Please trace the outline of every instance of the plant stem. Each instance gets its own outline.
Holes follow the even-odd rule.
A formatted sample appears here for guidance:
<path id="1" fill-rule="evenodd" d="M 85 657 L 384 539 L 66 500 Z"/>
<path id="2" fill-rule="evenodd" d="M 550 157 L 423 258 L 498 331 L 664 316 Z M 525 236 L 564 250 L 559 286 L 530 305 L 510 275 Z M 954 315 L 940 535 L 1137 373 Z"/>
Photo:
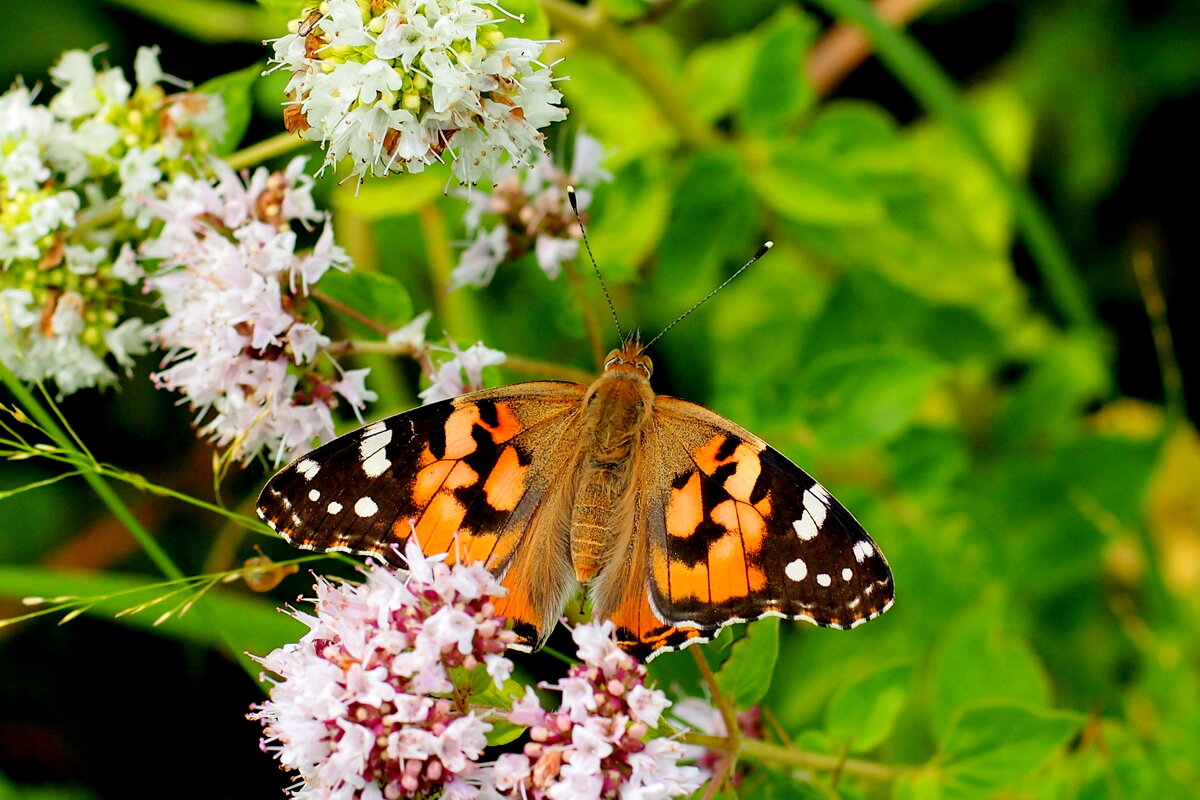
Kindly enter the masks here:
<path id="1" fill-rule="evenodd" d="M 553 380 L 564 380 L 578 383 L 589 384 L 597 378 L 594 373 L 568 366 L 545 361 L 507 354 L 503 367 L 525 374 Z"/>
<path id="2" fill-rule="evenodd" d="M 1167 314 L 1166 304 L 1158 281 L 1150 244 L 1145 235 L 1136 238 L 1132 259 L 1133 270 L 1150 325 L 1160 371 L 1163 390 L 1168 434 L 1172 433 L 1178 425 L 1185 421 L 1187 408 L 1181 372 L 1176 354 Z"/>
<path id="3" fill-rule="evenodd" d="M 271 158 L 289 153 L 312 143 L 294 134 L 285 132 L 281 133 L 249 146 L 232 154 L 224 159 L 231 169 L 237 170 L 256 166 Z"/>
<path id="4" fill-rule="evenodd" d="M 480 338 L 478 321 L 480 316 L 473 294 L 451 289 L 454 258 L 446 233 L 444 215 L 436 202 L 428 202 L 419 209 L 418 218 L 424 240 L 427 259 L 432 284 L 432 293 L 437 313 L 445 330 L 461 340 L 472 342 Z"/>
<path id="5" fill-rule="evenodd" d="M 857 759 L 848 759 L 832 755 L 801 750 L 792 746 L 780 745 L 752 738 L 740 738 L 738 745 L 738 754 L 755 760 L 772 762 L 819 770 L 849 774 L 873 780 L 888 781 L 898 778 L 906 770 Z M 731 747 L 726 738 L 694 733 L 688 733 L 679 738 L 682 743 L 699 746 L 714 750 L 729 752 Z"/>
<path id="6" fill-rule="evenodd" d="M 1051 300 L 1068 323 L 1084 329 L 1094 329 L 1097 324 L 1085 288 L 1065 248 L 1041 206 L 1029 190 L 1011 178 L 959 101 L 955 85 L 936 62 L 906 33 L 892 29 L 862 0 L 815 0 L 816 4 L 840 19 L 860 27 L 872 42 L 880 58 L 929 113 L 945 117 L 988 169 L 1009 198 L 1020 230 L 1039 271 Z"/>
<path id="7" fill-rule="evenodd" d="M 871 54 L 871 43 L 858 28 L 840 21 L 830 29 L 814 46 L 810 52 L 805 69 L 807 77 L 819 97 L 827 95 Z M 932 0 L 876 0 L 874 7 L 879 18 L 893 27 L 898 28 L 904 26 L 931 5 Z"/>
<path id="8" fill-rule="evenodd" d="M 691 651 L 710 694 L 713 703 L 719 710 L 726 728 L 726 746 L 733 753 L 738 753 L 741 736 L 741 732 L 736 710 L 723 695 L 714 674 L 703 653 L 699 647 L 691 647 Z"/>
<path id="9" fill-rule="evenodd" d="M 740 743 L 739 754 L 756 760 L 771 761 L 825 771 L 835 771 L 873 780 L 884 781 L 894 780 L 902 774 L 903 770 L 867 761 L 805 751 L 756 739 L 743 738 Z"/>
<path id="10" fill-rule="evenodd" d="M 385 336 L 390 332 L 387 326 L 381 324 L 354 309 L 318 290 L 314 289 L 309 291 L 310 296 L 350 317 L 365 326 Z"/>

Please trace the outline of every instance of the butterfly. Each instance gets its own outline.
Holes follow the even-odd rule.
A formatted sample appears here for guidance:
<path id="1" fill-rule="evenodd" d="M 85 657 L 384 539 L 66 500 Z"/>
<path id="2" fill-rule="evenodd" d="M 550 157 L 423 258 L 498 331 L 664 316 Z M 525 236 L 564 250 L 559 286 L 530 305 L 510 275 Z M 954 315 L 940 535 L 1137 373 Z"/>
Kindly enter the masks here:
<path id="1" fill-rule="evenodd" d="M 837 629 L 853 628 L 884 613 L 893 604 L 893 578 L 884 555 L 850 513 L 822 485 L 752 433 L 700 405 L 655 393 L 649 384 L 653 366 L 635 334 L 608 355 L 602 375 L 591 385 L 542 380 L 473 392 L 377 421 L 314 450 L 271 477 L 258 500 L 258 511 L 269 526 L 297 548 L 371 554 L 399 566 L 402 546 L 414 535 L 425 554 L 446 553 L 448 561 L 482 562 L 508 589 L 496 602 L 497 612 L 511 619 L 521 651 L 540 648 L 580 585 L 587 588 L 595 615 L 613 621 L 621 648 L 643 659 L 710 639 L 726 625 L 779 615 Z"/>

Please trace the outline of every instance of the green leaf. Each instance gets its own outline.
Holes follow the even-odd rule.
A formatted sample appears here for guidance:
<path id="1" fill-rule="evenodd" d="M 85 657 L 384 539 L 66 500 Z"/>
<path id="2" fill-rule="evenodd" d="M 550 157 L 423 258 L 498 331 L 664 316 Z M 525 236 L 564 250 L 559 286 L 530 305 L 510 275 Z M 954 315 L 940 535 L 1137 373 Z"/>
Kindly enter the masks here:
<path id="1" fill-rule="evenodd" d="M 601 183 L 596 189 L 594 202 L 587 212 L 587 231 L 592 250 L 608 283 L 612 284 L 631 279 L 644 262 L 658 250 L 667 225 L 672 201 L 671 183 L 661 162 L 646 158 L 629 163 L 616 170 L 613 183 Z M 584 272 L 590 267 L 583 265 Z"/>
<path id="2" fill-rule="evenodd" d="M 213 78 L 197 87 L 197 91 L 220 96 L 225 106 L 227 127 L 225 134 L 217 148 L 217 154 L 228 155 L 237 149 L 249 125 L 253 103 L 253 86 L 262 74 L 262 64 L 257 64 L 250 67 Z"/>
<path id="3" fill-rule="evenodd" d="M 316 290 L 357 313 L 391 330 L 397 329 L 412 319 L 412 305 L 407 290 L 397 279 L 389 275 L 352 269 L 346 272 L 330 269 L 320 280 Z M 375 338 L 379 338 L 379 332 L 334 307 L 333 311 L 360 335 Z"/>
<path id="4" fill-rule="evenodd" d="M 735 153 L 728 149 L 694 152 L 676 190 L 658 256 L 658 273 L 651 291 L 650 305 L 664 315 L 673 316 L 678 313 L 678 298 L 670 303 L 669 298 L 700 296 L 718 284 L 717 267 L 754 250 L 745 243 L 753 224 L 752 200 Z M 653 290 L 661 288 L 670 295 L 655 295 Z"/>
<path id="5" fill-rule="evenodd" d="M 716 675 L 716 681 L 726 699 L 740 709 L 747 709 L 758 703 L 769 689 L 779 651 L 779 617 L 769 617 L 748 625 L 744 636 L 733 644 L 731 654 Z"/>
<path id="6" fill-rule="evenodd" d="M 621 142 L 621 158 L 631 160 L 648 152 L 667 149 L 675 145 L 676 137 L 674 131 L 664 118 L 660 109 L 634 77 L 610 60 L 588 50 L 578 50 L 555 68 L 555 75 L 565 79 L 555 84 L 564 94 L 573 115 L 587 120 L 589 132 L 606 142 Z"/>
<path id="7" fill-rule="evenodd" d="M 796 393 L 802 399 L 798 404 L 800 411 L 827 447 L 857 447 L 889 439 L 904 431 L 912 422 L 922 401 L 940 378 L 942 367 L 931 358 L 915 351 L 868 346 L 833 352 L 817 357 L 803 369 Z"/>
<path id="8" fill-rule="evenodd" d="M 606 11 L 615 19 L 623 21 L 638 19 L 647 15 L 651 8 L 650 0 L 607 0 Z"/>
<path id="9" fill-rule="evenodd" d="M 487 673 L 484 666 L 482 673 L 484 680 L 475 681 L 475 674 L 471 675 L 473 679 L 472 689 L 473 687 L 472 699 L 476 704 L 499 708 L 510 709 L 515 701 L 523 696 L 525 692 L 526 685 L 512 678 L 508 678 L 500 688 L 496 688 L 492 679 Z"/>
<path id="10" fill-rule="evenodd" d="M 747 79 L 740 112 L 741 126 L 748 132 L 765 138 L 785 131 L 813 101 L 813 89 L 803 78 L 804 58 L 815 32 L 815 26 L 810 19 L 801 15 L 794 6 L 787 5 L 763 25 L 759 47 Z"/>
<path id="11" fill-rule="evenodd" d="M 681 84 L 688 97 L 688 106 L 701 121 L 713 122 L 733 111 L 744 93 L 756 49 L 759 43 L 757 35 L 749 34 L 706 42 L 690 52 L 684 65 Z"/>
<path id="12" fill-rule="evenodd" d="M 117 0 L 113 4 L 122 6 L 165 28 L 197 41 L 215 43 L 239 41 L 260 43 L 264 38 L 281 35 L 272 18 L 260 9 L 235 0 L 172 0 L 166 3 L 159 0 Z"/>
<path id="13" fill-rule="evenodd" d="M 488 720 L 492 726 L 491 730 L 486 734 L 487 746 L 498 746 L 507 744 L 517 739 L 525 732 L 525 728 L 498 717 L 494 717 Z"/>
<path id="14" fill-rule="evenodd" d="M 898 665 L 877 671 L 857 681 L 843 686 L 831 700 L 825 714 L 825 726 L 830 735 L 849 748 L 851 752 L 863 753 L 878 747 L 890 736 L 900 712 L 907 699 L 912 670 L 910 665 Z"/>
<path id="15" fill-rule="evenodd" d="M 766 150 L 766 163 L 751 173 L 756 192 L 765 205 L 794 222 L 822 226 L 861 226 L 880 221 L 884 213 L 882 196 L 854 177 L 842 171 L 837 162 L 826 161 L 809 154 L 794 140 L 784 140 Z"/>
<path id="16" fill-rule="evenodd" d="M 1018 448 L 1035 443 L 1045 444 L 1071 438 L 1077 433 L 1079 413 L 1093 402 L 1107 396 L 1112 380 L 1106 344 L 1099 338 L 1085 333 L 1069 333 L 1064 335 L 1046 336 L 1040 346 L 1028 372 L 1013 391 L 1008 394 L 998 423 L 1005 430 L 1006 446 Z"/>
<path id="17" fill-rule="evenodd" d="M 911 150 L 914 161 L 921 172 L 936 179 L 947 194 L 946 199 L 959 210 L 957 221 L 979 241 L 997 251 L 1007 248 L 1013 237 L 1013 217 L 1009 199 L 991 172 L 976 156 L 953 125 L 938 117 L 929 122 L 915 127 L 911 134 Z M 993 83 L 968 97 L 968 111 L 989 145 L 1011 174 L 1019 176 L 1024 173 L 1031 148 L 1034 123 L 1025 102 L 1014 88 L 998 83 Z"/>
<path id="18" fill-rule="evenodd" d="M 944 800 L 972 800 L 991 797 L 999 790 L 1018 784 L 1065 745 L 1082 728 L 1083 720 L 1080 714 L 1045 710 L 1004 703 L 970 708 L 958 719 L 946 738 L 938 760 L 942 776 L 940 797 Z"/>
<path id="19" fill-rule="evenodd" d="M 998 595 L 992 595 L 981 606 L 968 612 L 955 621 L 943 640 L 931 666 L 932 682 L 930 704 L 931 720 L 935 736 L 946 743 L 957 718 L 974 706 L 1003 700 L 1037 706 L 1047 705 L 1050 695 L 1050 686 L 1042 666 L 1026 640 L 1005 630 L 1004 614 L 1006 605 Z"/>
<path id="20" fill-rule="evenodd" d="M 218 647 L 223 643 L 208 619 L 208 614 L 219 618 L 224 631 L 239 650 L 263 655 L 288 642 L 297 640 L 306 629 L 303 625 L 279 610 L 274 603 L 255 595 L 211 588 L 202 598 L 206 614 L 195 608 L 183 615 L 174 614 L 156 627 L 155 620 L 183 599 L 169 599 L 142 612 L 116 617 L 118 613 L 166 593 L 171 589 L 158 586 L 163 580 L 150 576 L 103 573 L 78 573 L 28 567 L 16 568 L 0 567 L 0 595 L 16 599 L 32 596 L 54 597 L 67 595 L 86 598 L 101 597 L 86 613 L 124 626 L 210 647 Z"/>
<path id="21" fill-rule="evenodd" d="M 661 655 L 647 665 L 650 682 L 680 697 L 697 696 L 708 690 L 692 652 L 677 651 Z M 723 628 L 713 641 L 693 646 L 699 648 L 710 667 L 719 672 L 720 667 L 728 658 L 734 639 L 734 626 Z"/>

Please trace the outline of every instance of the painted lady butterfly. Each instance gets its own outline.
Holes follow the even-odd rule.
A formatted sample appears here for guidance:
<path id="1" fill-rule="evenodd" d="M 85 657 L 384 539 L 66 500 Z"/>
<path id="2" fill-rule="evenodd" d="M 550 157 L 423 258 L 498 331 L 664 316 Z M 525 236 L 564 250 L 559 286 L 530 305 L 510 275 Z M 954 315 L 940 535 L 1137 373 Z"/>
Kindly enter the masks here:
<path id="1" fill-rule="evenodd" d="M 849 512 L 810 476 L 750 432 L 698 405 L 652 392 L 651 362 L 635 337 L 608 355 L 603 374 L 590 386 L 566 382 L 531 382 L 471 393 L 378 421 L 321 447 L 277 473 L 263 489 L 257 510 L 270 526 L 296 547 L 370 554 L 398 564 L 398 546 L 415 534 L 425 553 L 483 562 L 509 590 L 496 609 L 513 620 L 523 651 L 541 646 L 579 584 L 587 586 L 595 614 L 614 621 L 622 647 L 642 658 L 710 639 L 725 625 L 772 616 L 801 619 L 826 627 L 848 629 L 877 617 L 893 605 L 893 579 L 884 556 Z"/>

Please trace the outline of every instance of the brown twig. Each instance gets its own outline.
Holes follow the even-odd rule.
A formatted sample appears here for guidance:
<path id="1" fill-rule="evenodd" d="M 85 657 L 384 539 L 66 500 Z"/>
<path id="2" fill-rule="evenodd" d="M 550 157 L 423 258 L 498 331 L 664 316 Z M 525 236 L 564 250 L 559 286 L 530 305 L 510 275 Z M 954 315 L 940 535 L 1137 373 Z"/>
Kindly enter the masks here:
<path id="1" fill-rule="evenodd" d="M 584 290 L 584 283 L 573 261 L 568 261 L 566 265 L 570 284 L 579 300 L 584 322 L 586 334 L 592 350 L 593 360 L 597 367 L 602 366 L 605 353 L 603 342 L 599 333 L 599 328 L 596 316 Z"/>
<path id="2" fill-rule="evenodd" d="M 324 293 L 315 289 L 310 291 L 310 296 L 350 317 L 365 326 L 385 336 L 391 331 L 388 327 L 377 322 Z"/>
<path id="3" fill-rule="evenodd" d="M 1157 276 L 1148 233 L 1137 237 L 1132 255 L 1133 270 L 1150 325 L 1162 380 L 1168 427 L 1175 425 L 1186 416 L 1186 405 L 1182 376 L 1176 356 L 1165 303 Z"/>
<path id="4" fill-rule="evenodd" d="M 712 701 L 722 716 L 726 729 L 727 746 L 729 751 L 736 756 L 740 739 L 740 728 L 737 718 L 736 710 L 723 695 L 714 674 L 703 653 L 698 647 L 688 648 L 695 660 L 710 694 Z"/>
<path id="5" fill-rule="evenodd" d="M 871 54 L 871 44 L 860 28 L 843 23 L 837 23 L 819 40 L 810 53 L 805 69 L 809 80 L 818 96 L 826 96 Z M 882 20 L 896 27 L 903 27 L 931 4 L 931 0 L 876 0 L 875 11 Z"/>

